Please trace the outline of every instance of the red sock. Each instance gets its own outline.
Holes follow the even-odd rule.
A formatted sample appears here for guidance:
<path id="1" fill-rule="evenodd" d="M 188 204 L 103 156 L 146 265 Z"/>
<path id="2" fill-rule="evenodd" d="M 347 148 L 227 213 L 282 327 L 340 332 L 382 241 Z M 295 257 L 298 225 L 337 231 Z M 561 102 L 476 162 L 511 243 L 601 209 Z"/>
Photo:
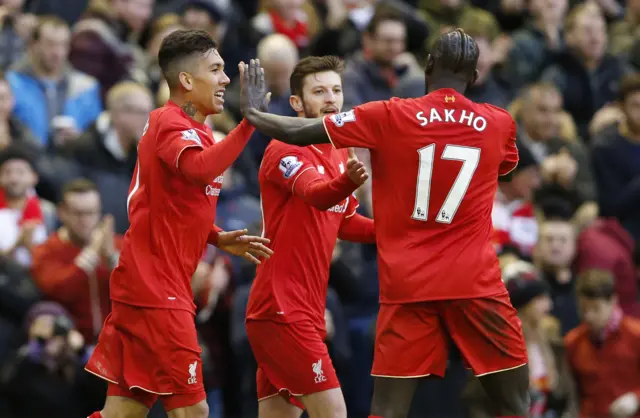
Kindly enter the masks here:
<path id="1" fill-rule="evenodd" d="M 90 416 L 87 418 L 102 418 L 102 416 L 100 412 L 95 412 Z"/>

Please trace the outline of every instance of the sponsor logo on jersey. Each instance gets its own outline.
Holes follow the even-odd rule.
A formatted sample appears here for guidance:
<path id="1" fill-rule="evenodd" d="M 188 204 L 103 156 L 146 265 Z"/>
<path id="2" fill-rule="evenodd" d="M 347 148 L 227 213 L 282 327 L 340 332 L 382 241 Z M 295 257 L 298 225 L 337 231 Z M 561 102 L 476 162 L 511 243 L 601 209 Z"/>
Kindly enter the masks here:
<path id="1" fill-rule="evenodd" d="M 201 145 L 201 140 L 195 129 L 188 129 L 190 130 L 185 130 L 181 132 L 182 138 L 183 140 L 196 142 L 197 144 Z"/>
<path id="2" fill-rule="evenodd" d="M 281 159 L 279 165 L 280 170 L 283 174 L 284 178 L 288 179 L 295 175 L 304 164 L 294 156 L 286 156 Z"/>
<path id="3" fill-rule="evenodd" d="M 341 214 L 345 213 L 348 207 L 349 202 L 349 198 L 347 198 L 342 204 L 338 204 L 328 209 L 327 208 L 327 212 L 331 212 Z"/>
<path id="4" fill-rule="evenodd" d="M 455 102 L 455 96 L 445 96 L 444 100 L 446 103 L 450 103 L 451 101 L 451 103 Z"/>
<path id="5" fill-rule="evenodd" d="M 345 123 L 351 122 L 355 122 L 356 121 L 356 117 L 353 109 L 349 111 L 337 114 L 333 114 L 330 116 L 330 120 L 338 127 L 342 127 Z"/>

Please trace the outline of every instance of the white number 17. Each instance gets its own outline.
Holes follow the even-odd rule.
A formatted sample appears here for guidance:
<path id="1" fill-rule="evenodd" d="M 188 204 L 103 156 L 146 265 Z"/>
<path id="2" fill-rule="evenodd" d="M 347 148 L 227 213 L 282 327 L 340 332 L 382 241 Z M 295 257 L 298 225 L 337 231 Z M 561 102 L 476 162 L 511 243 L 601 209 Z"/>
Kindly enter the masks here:
<path id="1" fill-rule="evenodd" d="M 454 217 L 468 188 L 480 160 L 480 149 L 453 145 L 446 145 L 441 158 L 447 160 L 463 161 L 463 164 L 436 218 L 436 222 L 450 224 Z M 429 208 L 430 190 L 433 172 L 433 164 L 435 156 L 435 144 L 431 144 L 418 150 L 419 158 L 419 165 L 416 189 L 415 203 L 412 218 L 421 221 L 427 221 Z"/>

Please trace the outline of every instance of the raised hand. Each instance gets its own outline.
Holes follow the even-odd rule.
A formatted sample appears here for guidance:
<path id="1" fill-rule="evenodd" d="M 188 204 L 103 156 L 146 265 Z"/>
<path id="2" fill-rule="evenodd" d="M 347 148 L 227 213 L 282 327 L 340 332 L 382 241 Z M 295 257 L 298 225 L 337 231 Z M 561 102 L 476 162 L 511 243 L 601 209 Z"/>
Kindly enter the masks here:
<path id="1" fill-rule="evenodd" d="M 258 257 L 265 258 L 269 258 L 274 252 L 265 245 L 270 243 L 270 240 L 266 238 L 246 235 L 249 230 L 239 230 L 227 232 L 220 232 L 218 235 L 217 247 L 222 250 L 230 254 L 242 257 L 255 264 L 262 264 Z"/>
<path id="2" fill-rule="evenodd" d="M 251 59 L 249 63 L 240 62 L 238 66 L 240 73 L 241 92 L 240 95 L 240 108 L 242 113 L 246 118 L 248 109 L 256 109 L 263 112 L 267 112 L 271 94 L 266 91 L 266 84 L 264 75 L 264 71 L 261 67 L 258 59 Z"/>
<path id="3" fill-rule="evenodd" d="M 347 162 L 347 173 L 349 177 L 355 184 L 360 185 L 365 183 L 369 177 L 364 164 L 358 160 L 352 148 L 349 148 L 349 158 Z"/>

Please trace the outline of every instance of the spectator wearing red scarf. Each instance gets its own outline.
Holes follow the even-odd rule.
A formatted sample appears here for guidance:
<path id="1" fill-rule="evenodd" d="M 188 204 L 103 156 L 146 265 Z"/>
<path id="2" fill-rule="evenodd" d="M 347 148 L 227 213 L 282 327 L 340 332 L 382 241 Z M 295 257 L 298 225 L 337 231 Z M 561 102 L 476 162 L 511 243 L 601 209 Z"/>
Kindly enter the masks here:
<path id="1" fill-rule="evenodd" d="M 267 35 L 274 33 L 282 34 L 290 38 L 299 49 L 303 49 L 308 46 L 310 39 L 307 13 L 303 10 L 304 0 L 269 0 L 266 11 L 258 14 L 252 21 L 254 27 L 260 34 Z"/>
<path id="2" fill-rule="evenodd" d="M 583 323 L 568 334 L 565 338 L 567 357 L 579 394 L 580 416 L 585 418 L 613 416 L 640 417 L 640 374 L 637 369 L 640 362 L 640 321 L 624 314 L 618 305 L 614 277 L 609 271 L 592 269 L 583 272 L 578 278 L 576 287 Z"/>

